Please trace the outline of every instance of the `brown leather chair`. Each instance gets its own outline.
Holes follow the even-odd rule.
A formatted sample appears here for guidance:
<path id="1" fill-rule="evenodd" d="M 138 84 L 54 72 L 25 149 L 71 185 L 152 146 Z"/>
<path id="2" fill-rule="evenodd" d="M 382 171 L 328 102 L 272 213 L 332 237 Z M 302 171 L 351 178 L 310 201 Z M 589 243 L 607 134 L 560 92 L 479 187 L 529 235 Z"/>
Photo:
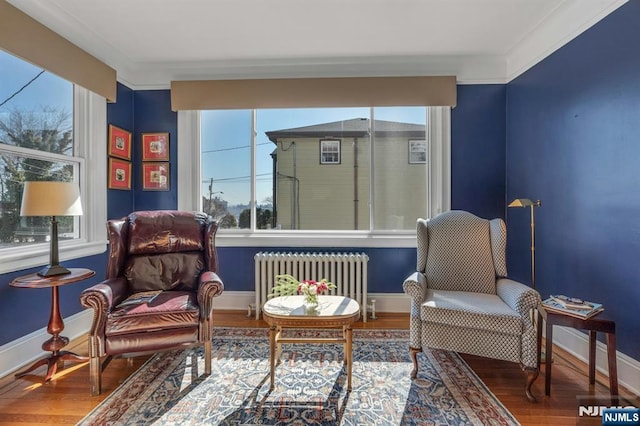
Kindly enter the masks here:
<path id="1" fill-rule="evenodd" d="M 150 353 L 171 348 L 203 344 L 205 356 L 205 374 L 211 374 L 211 356 L 213 325 L 213 298 L 223 293 L 223 284 L 217 274 L 218 266 L 214 241 L 218 225 L 204 214 L 167 210 L 134 212 L 121 219 L 108 221 L 110 248 L 106 280 L 81 292 L 80 301 L 83 306 L 94 309 L 94 317 L 89 336 L 91 395 L 98 395 L 101 390 L 101 373 L 114 355 Z"/>

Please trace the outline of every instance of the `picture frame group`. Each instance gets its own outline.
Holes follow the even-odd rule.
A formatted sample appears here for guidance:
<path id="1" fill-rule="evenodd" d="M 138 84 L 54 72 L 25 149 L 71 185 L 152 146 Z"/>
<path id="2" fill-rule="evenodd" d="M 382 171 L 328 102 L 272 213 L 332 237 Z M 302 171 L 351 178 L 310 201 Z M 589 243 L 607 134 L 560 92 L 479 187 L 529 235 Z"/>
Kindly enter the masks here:
<path id="1" fill-rule="evenodd" d="M 170 163 L 169 136 L 168 132 L 141 133 L 142 182 L 142 190 L 149 191 L 170 191 Z M 132 133 L 110 123 L 108 135 L 108 189 L 131 190 L 132 184 Z"/>

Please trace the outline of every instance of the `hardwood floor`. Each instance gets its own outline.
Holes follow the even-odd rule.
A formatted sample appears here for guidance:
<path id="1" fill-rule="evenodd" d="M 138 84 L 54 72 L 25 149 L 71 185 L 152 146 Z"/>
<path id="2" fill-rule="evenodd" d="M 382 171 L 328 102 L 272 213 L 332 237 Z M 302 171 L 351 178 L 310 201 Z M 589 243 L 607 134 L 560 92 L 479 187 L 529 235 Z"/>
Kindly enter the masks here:
<path id="1" fill-rule="evenodd" d="M 89 374 L 87 362 L 78 364 L 68 363 L 53 378 L 49 384 L 41 383 L 46 371 L 44 366 L 20 379 L 15 379 L 13 375 L 0 379 L 0 425 L 75 424 L 103 400 L 146 360 L 146 356 L 132 358 L 113 360 L 103 373 L 102 394 L 95 397 L 89 396 Z M 589 387 L 586 366 L 559 349 L 554 349 L 553 377 L 550 397 L 544 397 L 544 369 L 534 384 L 533 392 L 538 399 L 538 403 L 529 403 L 524 395 L 525 375 L 516 364 L 467 355 L 462 356 L 476 373 L 522 425 L 575 425 L 578 419 L 578 396 L 588 395 L 605 398 L 609 396 L 606 378 L 597 377 L 595 386 Z M 247 318 L 245 311 L 217 311 L 215 319 L 216 327 L 267 327 L 263 321 Z M 402 329 L 408 327 L 408 314 L 380 313 L 378 319 L 356 324 L 356 328 Z M 87 354 L 85 339 L 76 339 L 66 348 L 80 354 Z M 620 388 L 621 395 L 630 395 L 625 389 Z M 586 422 L 582 424 L 601 424 L 599 418 L 593 423 Z M 637 396 L 634 402 L 638 404 Z"/>

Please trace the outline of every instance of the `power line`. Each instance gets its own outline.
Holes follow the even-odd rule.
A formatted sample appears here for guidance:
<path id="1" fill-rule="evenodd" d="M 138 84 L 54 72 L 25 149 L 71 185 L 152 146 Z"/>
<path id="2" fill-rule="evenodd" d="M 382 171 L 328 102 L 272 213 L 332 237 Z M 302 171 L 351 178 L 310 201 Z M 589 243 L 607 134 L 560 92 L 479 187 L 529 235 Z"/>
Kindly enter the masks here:
<path id="1" fill-rule="evenodd" d="M 246 146 L 241 146 L 233 147 L 223 148 L 208 150 L 203 150 L 202 153 L 209 153 L 234 150 L 250 148 L 252 146 L 250 145 L 244 145 Z M 260 143 L 256 144 L 256 146 L 267 145 L 271 145 L 271 143 L 269 142 L 263 142 L 265 143 Z"/>
<path id="2" fill-rule="evenodd" d="M 0 102 L 0 107 L 4 106 L 9 101 L 32 83 L 46 71 L 42 69 L 39 73 L 28 82 L 15 92 L 7 98 L 1 103 Z"/>

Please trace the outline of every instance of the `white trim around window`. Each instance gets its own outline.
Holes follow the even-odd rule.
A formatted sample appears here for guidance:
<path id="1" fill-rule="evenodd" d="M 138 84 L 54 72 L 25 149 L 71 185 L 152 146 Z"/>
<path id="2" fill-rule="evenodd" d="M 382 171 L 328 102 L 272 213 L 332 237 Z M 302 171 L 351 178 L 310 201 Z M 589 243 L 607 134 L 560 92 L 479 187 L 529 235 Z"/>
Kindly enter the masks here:
<path id="1" fill-rule="evenodd" d="M 105 98 L 88 90 L 75 86 L 74 93 L 74 145 L 77 149 L 76 155 L 84 159 L 80 172 L 80 187 L 84 214 L 82 218 L 81 240 L 61 241 L 59 247 L 59 257 L 61 261 L 84 257 L 102 253 L 106 250 L 107 236 L 106 231 L 107 191 L 106 164 L 107 146 L 106 102 Z M 0 273 L 6 273 L 49 264 L 50 247 L 49 243 L 12 248 L 3 253 L 0 262 Z"/>
<path id="2" fill-rule="evenodd" d="M 216 234 L 216 242 L 219 247 L 311 247 L 344 248 L 357 247 L 366 248 L 370 247 L 409 248 L 416 247 L 415 231 L 396 231 L 392 232 L 378 231 L 287 231 L 281 230 L 252 232 L 246 229 Z M 427 189 L 430 201 L 430 217 L 450 209 L 451 197 L 450 157 L 451 147 L 451 107 L 428 107 L 428 149 L 430 184 Z M 178 111 L 178 174 L 180 178 L 178 184 L 178 209 L 192 211 L 201 211 L 200 199 L 201 175 L 199 154 L 200 150 L 200 113 L 196 111 Z"/>

